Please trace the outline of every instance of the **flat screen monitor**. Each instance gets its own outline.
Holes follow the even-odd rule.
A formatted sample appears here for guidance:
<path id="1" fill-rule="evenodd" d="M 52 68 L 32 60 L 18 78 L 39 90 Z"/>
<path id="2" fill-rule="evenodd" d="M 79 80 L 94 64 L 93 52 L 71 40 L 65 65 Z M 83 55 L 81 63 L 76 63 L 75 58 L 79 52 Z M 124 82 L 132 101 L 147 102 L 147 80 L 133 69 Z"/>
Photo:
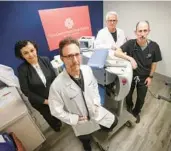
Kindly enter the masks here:
<path id="1" fill-rule="evenodd" d="M 80 41 L 80 48 L 89 48 L 88 41 Z"/>

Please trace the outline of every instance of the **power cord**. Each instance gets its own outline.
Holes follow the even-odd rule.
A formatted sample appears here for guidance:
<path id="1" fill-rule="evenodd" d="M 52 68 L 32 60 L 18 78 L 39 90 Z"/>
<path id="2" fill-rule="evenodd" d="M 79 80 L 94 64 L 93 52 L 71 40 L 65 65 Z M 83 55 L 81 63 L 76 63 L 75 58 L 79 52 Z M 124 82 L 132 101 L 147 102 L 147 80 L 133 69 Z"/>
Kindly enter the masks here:
<path id="1" fill-rule="evenodd" d="M 171 92 L 170 93 L 170 99 L 169 97 L 161 96 L 163 95 L 158 95 L 158 99 L 161 99 L 166 101 L 170 103 L 171 103 Z M 165 82 L 166 87 L 167 86 L 171 86 L 171 83 L 167 82 Z"/>
<path id="2" fill-rule="evenodd" d="M 158 99 L 162 99 L 170 103 L 171 103 L 171 97 L 169 98 L 159 95 L 158 94 Z"/>
<path id="3" fill-rule="evenodd" d="M 153 97 L 156 99 L 159 99 L 158 95 L 157 97 L 148 87 L 148 91 L 151 95 Z"/>
<path id="4" fill-rule="evenodd" d="M 171 103 L 171 91 L 170 94 L 170 98 L 160 95 L 158 95 L 156 96 L 148 87 L 148 92 L 150 93 L 153 98 L 154 96 L 154 98 L 159 100 L 160 99 L 164 100 L 170 103 Z M 165 82 L 166 87 L 167 86 L 171 86 L 171 83 L 167 82 Z"/>
<path id="5" fill-rule="evenodd" d="M 171 98 L 167 98 L 163 96 L 159 95 L 156 96 L 154 93 L 153 94 L 149 88 L 148 91 L 151 95 L 153 97 L 156 99 L 160 100 L 161 99 L 166 101 L 170 103 L 171 103 Z"/>

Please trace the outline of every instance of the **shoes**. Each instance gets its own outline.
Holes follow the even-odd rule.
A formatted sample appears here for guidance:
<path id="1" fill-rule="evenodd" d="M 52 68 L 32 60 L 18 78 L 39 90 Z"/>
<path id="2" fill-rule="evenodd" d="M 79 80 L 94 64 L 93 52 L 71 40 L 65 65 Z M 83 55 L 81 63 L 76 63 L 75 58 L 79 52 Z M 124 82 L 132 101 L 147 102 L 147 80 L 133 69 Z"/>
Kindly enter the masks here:
<path id="1" fill-rule="evenodd" d="M 60 132 L 61 128 L 62 127 L 58 127 L 53 130 L 56 132 Z"/>
<path id="2" fill-rule="evenodd" d="M 91 147 L 88 149 L 84 149 L 84 151 L 92 151 Z"/>
<path id="3" fill-rule="evenodd" d="M 58 125 L 56 126 L 58 127 L 53 128 L 55 132 L 60 132 L 61 131 L 62 123 Z"/>
<path id="4" fill-rule="evenodd" d="M 134 114 L 133 112 L 133 115 L 136 119 L 136 123 L 140 123 L 140 115 L 138 114 Z"/>
<path id="5" fill-rule="evenodd" d="M 140 116 L 139 113 L 136 117 L 136 123 L 140 123 Z"/>
<path id="6" fill-rule="evenodd" d="M 93 151 L 91 149 L 89 150 L 83 150 L 86 151 Z"/>

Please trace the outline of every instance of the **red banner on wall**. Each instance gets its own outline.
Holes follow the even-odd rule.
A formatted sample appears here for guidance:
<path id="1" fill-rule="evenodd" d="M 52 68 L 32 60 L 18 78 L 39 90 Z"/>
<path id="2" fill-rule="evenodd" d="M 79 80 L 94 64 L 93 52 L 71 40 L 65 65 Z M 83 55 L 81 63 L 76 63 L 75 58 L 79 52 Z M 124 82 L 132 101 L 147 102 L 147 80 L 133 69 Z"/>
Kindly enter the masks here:
<path id="1" fill-rule="evenodd" d="M 88 6 L 83 6 L 79 7 L 70 7 L 55 9 L 39 10 L 39 13 L 43 27 L 45 34 L 49 47 L 50 51 L 54 50 L 59 48 L 59 43 L 64 37 L 71 36 L 75 38 L 79 38 L 82 36 L 92 36 L 91 25 L 90 21 L 89 12 Z"/>

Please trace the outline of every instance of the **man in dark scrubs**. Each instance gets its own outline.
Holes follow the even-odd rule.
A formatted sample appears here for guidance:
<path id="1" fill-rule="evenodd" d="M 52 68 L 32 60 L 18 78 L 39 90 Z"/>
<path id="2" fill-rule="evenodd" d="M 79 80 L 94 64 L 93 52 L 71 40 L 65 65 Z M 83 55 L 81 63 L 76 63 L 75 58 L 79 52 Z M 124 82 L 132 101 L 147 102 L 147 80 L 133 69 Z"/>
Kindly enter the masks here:
<path id="1" fill-rule="evenodd" d="M 136 24 L 136 29 L 135 34 L 137 38 L 136 39 L 132 39 L 128 41 L 121 46 L 121 48 L 118 48 L 116 52 L 115 51 L 115 56 L 123 58 L 128 60 L 131 62 L 133 69 L 133 76 L 131 88 L 129 93 L 126 98 L 127 110 L 134 115 L 136 119 L 136 123 L 140 123 L 140 113 L 143 106 L 148 87 L 151 84 L 153 76 L 154 73 L 157 65 L 157 62 L 162 60 L 160 49 L 158 44 L 155 42 L 147 38 L 148 35 L 150 31 L 150 26 L 148 21 L 141 21 Z M 137 88 L 137 97 L 135 105 L 133 104 L 132 97 L 135 87 Z"/>

